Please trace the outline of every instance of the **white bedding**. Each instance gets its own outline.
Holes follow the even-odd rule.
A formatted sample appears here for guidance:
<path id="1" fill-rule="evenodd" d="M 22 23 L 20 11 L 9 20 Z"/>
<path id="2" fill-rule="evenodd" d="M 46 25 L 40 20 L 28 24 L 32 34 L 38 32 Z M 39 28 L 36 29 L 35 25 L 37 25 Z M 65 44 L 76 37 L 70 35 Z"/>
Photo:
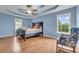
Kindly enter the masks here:
<path id="1" fill-rule="evenodd" d="M 31 28 L 27 28 L 26 30 L 26 34 L 33 34 L 37 33 L 42 32 L 42 29 Z"/>

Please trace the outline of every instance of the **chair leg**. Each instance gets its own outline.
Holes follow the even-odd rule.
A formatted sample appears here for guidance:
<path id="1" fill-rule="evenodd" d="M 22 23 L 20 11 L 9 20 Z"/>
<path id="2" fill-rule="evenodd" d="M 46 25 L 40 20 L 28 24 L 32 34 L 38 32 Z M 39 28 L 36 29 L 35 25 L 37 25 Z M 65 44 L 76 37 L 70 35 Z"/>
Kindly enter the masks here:
<path id="1" fill-rule="evenodd" d="M 75 47 L 73 47 L 73 51 L 75 54 Z"/>
<path id="2" fill-rule="evenodd" d="M 58 47 L 56 47 L 56 53 L 58 53 Z"/>
<path id="3" fill-rule="evenodd" d="M 58 42 L 56 45 L 56 53 L 58 53 Z"/>

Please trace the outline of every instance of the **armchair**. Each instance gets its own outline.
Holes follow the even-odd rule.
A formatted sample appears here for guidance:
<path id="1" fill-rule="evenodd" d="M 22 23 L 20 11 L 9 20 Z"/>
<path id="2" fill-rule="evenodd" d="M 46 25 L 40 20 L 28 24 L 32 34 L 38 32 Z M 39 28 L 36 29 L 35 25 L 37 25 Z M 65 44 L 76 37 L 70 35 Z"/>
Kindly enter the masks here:
<path id="1" fill-rule="evenodd" d="M 72 28 L 71 30 L 71 34 L 69 35 L 61 34 L 61 36 L 60 36 L 58 41 L 57 39 L 56 52 L 60 52 L 62 50 L 63 53 L 65 49 L 67 52 L 74 52 L 75 54 L 76 50 L 75 52 L 77 42 L 78 40 L 79 28 Z M 71 49 L 70 50 L 70 48 L 71 48 Z"/>

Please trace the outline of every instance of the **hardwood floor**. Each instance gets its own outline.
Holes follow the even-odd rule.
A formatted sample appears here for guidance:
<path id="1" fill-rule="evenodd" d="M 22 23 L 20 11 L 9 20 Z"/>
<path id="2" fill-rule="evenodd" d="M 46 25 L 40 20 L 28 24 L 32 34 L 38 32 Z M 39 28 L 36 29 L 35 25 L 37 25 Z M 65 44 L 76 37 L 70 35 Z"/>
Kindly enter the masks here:
<path id="1" fill-rule="evenodd" d="M 24 52 L 31 53 L 55 53 L 56 51 L 56 40 L 51 38 L 48 38 L 40 36 L 26 39 L 25 43 L 23 40 L 20 40 L 15 37 L 15 36 L 14 37 L 0 38 L 0 53 L 12 53 L 13 52 L 17 53 L 21 52 L 26 53 Z"/>
<path id="2" fill-rule="evenodd" d="M 44 37 L 41 36 L 35 37 L 30 38 L 26 39 L 25 43 L 24 40 L 20 39 L 17 39 L 14 35 L 13 37 L 1 38 L 0 39 L 0 53 L 56 53 L 56 39 Z M 76 48 L 76 52 L 78 52 L 79 54 L 79 48 Z"/>

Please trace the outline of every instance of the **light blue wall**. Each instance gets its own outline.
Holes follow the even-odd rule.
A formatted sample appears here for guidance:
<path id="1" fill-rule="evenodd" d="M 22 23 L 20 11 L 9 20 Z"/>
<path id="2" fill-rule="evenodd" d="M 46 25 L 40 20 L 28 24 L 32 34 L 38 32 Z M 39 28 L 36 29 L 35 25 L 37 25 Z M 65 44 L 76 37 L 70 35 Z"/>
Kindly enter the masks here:
<path id="1" fill-rule="evenodd" d="M 23 19 L 23 27 L 31 27 L 32 21 L 32 19 Z"/>
<path id="2" fill-rule="evenodd" d="M 9 15 L 1 14 L 0 15 L 0 36 L 12 34 L 14 34 L 14 27 L 15 29 L 14 24 L 14 17 Z"/>
<path id="3" fill-rule="evenodd" d="M 77 14 L 77 27 L 79 27 L 79 6 L 77 6 L 76 14 L 77 12 L 76 16 Z"/>
<path id="4" fill-rule="evenodd" d="M 15 17 L 10 15 L 0 13 L 0 36 L 11 35 L 11 34 L 15 34 Z M 29 19 L 20 18 L 23 19 L 23 26 L 26 27 L 28 26 L 29 28 L 31 25 L 31 20 Z"/>
<path id="5" fill-rule="evenodd" d="M 71 25 L 72 27 L 76 27 L 76 8 L 77 7 L 73 8 L 61 11 L 54 13 L 53 13 L 49 15 L 44 16 L 37 18 L 30 20 L 32 19 L 28 19 L 20 18 L 23 19 L 23 26 L 26 27 L 31 27 L 32 22 L 38 22 L 43 21 L 44 23 L 44 35 L 53 36 L 58 36 L 57 31 L 56 17 L 57 15 L 66 13 L 71 12 Z M 4 14 L 0 14 L 0 36 L 8 35 L 16 33 L 15 32 L 15 17 L 13 16 L 8 15 Z"/>
<path id="6" fill-rule="evenodd" d="M 76 27 L 76 7 L 73 8 L 69 9 L 68 9 L 61 11 L 53 13 L 49 15 L 44 16 L 33 19 L 32 18 L 32 22 L 38 22 L 43 21 L 44 23 L 44 27 L 43 25 L 44 29 L 44 35 L 53 36 L 57 37 L 58 36 L 57 29 L 57 18 L 56 20 L 57 16 L 58 15 L 70 12 L 71 14 L 71 27 Z"/>

